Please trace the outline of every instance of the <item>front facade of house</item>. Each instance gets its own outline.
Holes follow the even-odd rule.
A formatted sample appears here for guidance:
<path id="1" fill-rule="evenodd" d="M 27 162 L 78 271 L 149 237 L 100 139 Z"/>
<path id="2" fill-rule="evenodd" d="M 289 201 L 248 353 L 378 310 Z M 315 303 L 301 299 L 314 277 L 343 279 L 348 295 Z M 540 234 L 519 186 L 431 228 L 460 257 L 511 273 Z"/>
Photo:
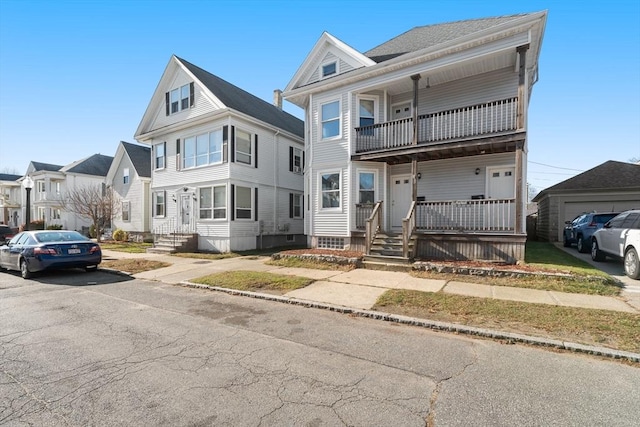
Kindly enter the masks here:
<path id="1" fill-rule="evenodd" d="M 155 236 L 179 233 L 197 234 L 199 250 L 224 252 L 304 243 L 303 228 L 303 122 L 285 112 L 279 107 L 268 103 L 174 55 L 170 60 L 135 135 L 136 140 L 151 147 L 151 190 L 152 230 Z"/>
<path id="2" fill-rule="evenodd" d="M 22 176 L 11 174 L 0 174 L 0 224 L 4 224 L 16 228 L 20 226 L 20 222 L 22 193 L 21 194 L 22 189 L 19 180 Z"/>
<path id="3" fill-rule="evenodd" d="M 88 218 L 80 216 L 64 207 L 64 201 L 68 191 L 80 191 L 84 188 L 99 186 L 106 186 L 106 175 L 113 159 L 112 157 L 99 154 L 95 155 L 73 162 L 66 166 L 62 166 L 30 161 L 25 175 L 30 177 L 33 182 L 33 187 L 30 193 L 30 215 L 31 221 L 43 221 L 45 226 L 56 225 L 68 230 L 86 231 L 92 223 Z M 23 195 L 22 208 L 22 221 L 26 220 L 26 191 Z"/>
<path id="4" fill-rule="evenodd" d="M 143 235 L 150 232 L 151 212 L 151 151 L 149 147 L 137 145 L 121 141 L 117 148 L 115 156 L 106 178 L 107 183 L 111 186 L 118 198 L 118 205 L 112 223 L 112 230 L 120 229 L 132 233 Z"/>
<path id="5" fill-rule="evenodd" d="M 532 87 L 537 79 L 537 63 L 547 12 L 466 21 L 415 28 L 363 54 L 327 33 L 322 35 L 285 90 L 284 98 L 305 109 L 306 150 L 305 189 L 309 199 L 305 231 L 313 248 L 358 249 L 369 253 L 377 241 L 383 240 L 381 252 L 407 258 L 487 259 L 514 262 L 524 258 L 526 199 L 527 110 Z"/>

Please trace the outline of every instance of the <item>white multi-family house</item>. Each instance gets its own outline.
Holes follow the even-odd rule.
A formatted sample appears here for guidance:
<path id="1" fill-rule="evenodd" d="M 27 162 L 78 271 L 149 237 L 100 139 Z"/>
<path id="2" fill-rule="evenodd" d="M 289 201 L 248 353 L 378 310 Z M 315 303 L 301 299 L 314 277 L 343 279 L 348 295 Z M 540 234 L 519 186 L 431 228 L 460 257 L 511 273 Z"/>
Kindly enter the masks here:
<path id="1" fill-rule="evenodd" d="M 29 176 L 33 182 L 33 187 L 30 193 L 30 217 L 32 221 L 37 220 L 44 221 L 45 226 L 50 225 L 59 225 L 66 229 L 81 231 L 91 226 L 91 222 L 88 218 L 80 216 L 65 207 L 64 201 L 68 192 L 96 186 L 106 186 L 106 176 L 112 161 L 113 157 L 99 154 L 95 154 L 86 158 L 71 163 L 65 166 L 55 165 L 31 161 L 24 176 Z M 27 207 L 25 195 L 22 203 L 23 211 Z M 26 217 L 26 212 L 23 212 L 23 221 Z M 24 177 L 19 181 L 23 182 Z"/>
<path id="2" fill-rule="evenodd" d="M 184 233 L 197 237 L 197 247 L 201 250 L 225 252 L 305 243 L 303 232 L 303 143 L 304 122 L 283 111 L 281 91 L 274 91 L 275 106 L 180 58 L 172 55 L 135 134 L 136 141 L 151 146 L 152 208 L 152 231 L 156 237 Z"/>
<path id="3" fill-rule="evenodd" d="M 142 236 L 150 231 L 151 213 L 151 152 L 150 147 L 138 145 L 121 141 L 117 149 L 112 163 L 105 180 L 111 187 L 117 196 L 120 205 L 118 209 L 114 209 L 115 214 L 112 220 L 112 230 L 121 229 L 130 233 L 138 234 Z"/>
<path id="4" fill-rule="evenodd" d="M 0 224 L 4 224 L 16 228 L 20 226 L 20 215 L 22 195 L 21 191 L 22 189 L 19 180 L 21 177 L 20 175 L 0 173 Z"/>
<path id="5" fill-rule="evenodd" d="M 348 248 L 405 260 L 412 258 L 490 259 L 514 262 L 524 258 L 526 205 L 527 111 L 533 85 L 538 81 L 538 62 L 547 13 L 543 11 L 523 14 L 416 27 L 364 53 L 359 52 L 328 33 L 323 33 L 285 89 L 283 97 L 305 110 L 305 137 L 306 149 L 305 192 L 310 195 L 309 212 L 305 220 L 305 231 L 313 247 L 341 249 Z"/>

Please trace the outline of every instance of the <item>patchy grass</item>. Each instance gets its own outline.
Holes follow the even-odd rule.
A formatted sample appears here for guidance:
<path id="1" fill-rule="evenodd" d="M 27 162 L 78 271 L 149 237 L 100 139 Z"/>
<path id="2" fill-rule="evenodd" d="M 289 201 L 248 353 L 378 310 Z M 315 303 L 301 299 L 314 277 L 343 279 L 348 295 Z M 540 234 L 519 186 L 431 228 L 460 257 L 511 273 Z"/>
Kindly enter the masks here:
<path id="1" fill-rule="evenodd" d="M 280 295 L 296 289 L 302 288 L 311 284 L 314 280 L 309 278 L 276 274 L 264 272 L 244 271 L 228 271 L 205 276 L 191 280 L 191 282 L 196 283 L 238 290 L 271 293 Z"/>
<path id="2" fill-rule="evenodd" d="M 347 271 L 353 270 L 356 267 L 352 265 L 342 265 L 335 263 L 318 260 L 307 259 L 303 259 L 292 257 L 285 258 L 281 258 L 276 260 L 273 259 L 265 262 L 265 264 L 284 267 L 299 268 L 304 268 L 324 270 Z"/>
<path id="3" fill-rule="evenodd" d="M 217 253 L 195 252 L 191 252 L 187 253 L 175 253 L 170 255 L 173 256 L 183 258 L 190 258 L 212 260 L 218 260 L 222 259 L 233 258 L 241 256 L 241 255 L 232 252 L 224 253 Z"/>
<path id="4" fill-rule="evenodd" d="M 584 277 L 576 276 L 570 277 L 534 276 L 517 278 L 513 277 L 497 277 L 443 273 L 420 271 L 415 271 L 411 273 L 414 277 L 481 284 L 496 286 L 506 286 L 572 293 L 579 293 L 593 295 L 616 296 L 620 294 L 621 288 L 612 280 L 595 280 Z"/>
<path id="5" fill-rule="evenodd" d="M 165 267 L 172 265 L 165 262 L 155 261 L 144 259 L 120 259 L 118 260 L 110 260 L 104 261 L 99 265 L 102 267 L 108 268 L 133 274 Z"/>
<path id="6" fill-rule="evenodd" d="M 610 278 L 610 276 L 586 262 L 558 248 L 551 243 L 545 242 L 527 241 L 525 251 L 525 262 L 527 266 L 537 268 L 548 271 L 558 271 L 567 272 L 582 276 L 592 276 Z"/>
<path id="7" fill-rule="evenodd" d="M 102 249 L 130 253 L 146 253 L 146 249 L 152 247 L 151 243 L 120 242 L 113 241 L 107 242 L 101 242 L 100 245 Z"/>
<path id="8" fill-rule="evenodd" d="M 610 311 L 536 304 L 453 295 L 440 292 L 436 293 L 402 290 L 389 290 L 379 298 L 373 309 L 381 311 L 427 319 L 540 336 L 592 345 L 604 346 L 626 351 L 640 352 L 640 315 Z"/>

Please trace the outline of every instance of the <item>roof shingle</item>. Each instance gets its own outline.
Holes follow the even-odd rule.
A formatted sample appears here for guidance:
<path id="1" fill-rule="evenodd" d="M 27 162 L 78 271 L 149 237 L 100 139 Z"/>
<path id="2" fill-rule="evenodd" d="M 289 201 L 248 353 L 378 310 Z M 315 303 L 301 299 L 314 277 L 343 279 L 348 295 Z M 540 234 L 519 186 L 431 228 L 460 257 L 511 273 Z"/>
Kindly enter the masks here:
<path id="1" fill-rule="evenodd" d="M 151 151 L 149 147 L 142 146 L 122 141 L 120 142 L 127 153 L 139 177 L 151 178 Z"/>

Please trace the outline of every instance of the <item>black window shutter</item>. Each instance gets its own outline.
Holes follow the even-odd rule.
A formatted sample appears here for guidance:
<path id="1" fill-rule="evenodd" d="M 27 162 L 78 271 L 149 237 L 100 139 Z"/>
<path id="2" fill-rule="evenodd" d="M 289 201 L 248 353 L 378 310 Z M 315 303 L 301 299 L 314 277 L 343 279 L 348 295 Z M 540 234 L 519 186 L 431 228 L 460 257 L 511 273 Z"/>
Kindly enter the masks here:
<path id="1" fill-rule="evenodd" d="M 301 217 L 304 218 L 304 195 L 302 195 L 300 196 L 301 206 Z"/>
<path id="2" fill-rule="evenodd" d="M 231 126 L 231 137 L 230 135 L 231 143 L 231 157 L 230 161 L 233 162 L 235 162 L 235 127 L 233 126 Z"/>
<path id="3" fill-rule="evenodd" d="M 191 82 L 190 85 L 190 107 L 193 107 L 194 103 L 194 82 Z"/>
<path id="4" fill-rule="evenodd" d="M 166 92 L 165 95 L 165 102 L 166 112 L 166 116 L 169 116 L 170 112 L 170 96 L 169 92 Z"/>
<path id="5" fill-rule="evenodd" d="M 257 168 L 258 168 L 258 136 L 256 133 L 254 137 L 255 138 L 254 145 L 255 145 L 254 156 L 255 158 L 254 163 L 254 167 Z"/>
<path id="6" fill-rule="evenodd" d="M 180 170 L 181 161 L 180 156 L 180 138 L 176 139 L 176 170 Z"/>
<path id="7" fill-rule="evenodd" d="M 291 193 L 289 195 L 289 218 L 293 218 L 294 214 L 294 195 L 295 194 Z"/>
<path id="8" fill-rule="evenodd" d="M 290 146 L 289 149 L 289 171 L 293 171 L 294 161 L 294 148 Z"/>
<path id="9" fill-rule="evenodd" d="M 235 187 L 232 183 L 231 185 L 231 220 L 232 222 L 235 218 Z"/>
<path id="10" fill-rule="evenodd" d="M 223 126 L 223 142 L 222 151 L 223 159 L 223 163 L 227 163 L 228 161 L 228 126 Z"/>
<path id="11" fill-rule="evenodd" d="M 254 220 L 257 221 L 258 221 L 258 188 L 255 188 L 254 191 Z"/>
<path id="12" fill-rule="evenodd" d="M 302 170 L 304 170 L 305 164 L 305 152 L 306 151 L 302 150 Z"/>

